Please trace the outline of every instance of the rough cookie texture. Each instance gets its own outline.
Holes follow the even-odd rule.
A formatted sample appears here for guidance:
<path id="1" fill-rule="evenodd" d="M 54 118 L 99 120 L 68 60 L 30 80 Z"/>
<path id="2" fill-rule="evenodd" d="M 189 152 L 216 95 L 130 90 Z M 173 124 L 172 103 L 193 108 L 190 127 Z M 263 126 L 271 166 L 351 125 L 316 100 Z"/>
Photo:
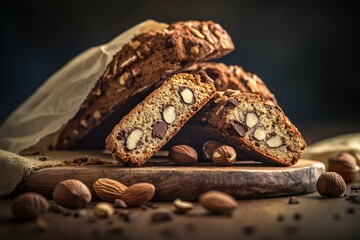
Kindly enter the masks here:
<path id="1" fill-rule="evenodd" d="M 209 21 L 205 22 L 191 21 L 172 23 L 167 29 L 161 30 L 152 30 L 136 36 L 119 51 L 113 58 L 83 103 L 75 116 L 62 129 L 55 148 L 60 149 L 70 149 L 74 147 L 78 141 L 82 139 L 92 131 L 95 127 L 99 125 L 115 111 L 123 107 L 128 102 L 132 101 L 135 95 L 143 92 L 157 84 L 161 84 L 161 81 L 175 72 L 191 63 L 217 58 L 226 54 L 235 49 L 229 35 L 220 25 Z"/>
<path id="2" fill-rule="evenodd" d="M 203 76 L 190 74 L 182 73 L 173 76 L 148 96 L 116 125 L 106 140 L 106 147 L 120 163 L 127 165 L 136 166 L 142 165 L 173 136 L 177 133 L 186 122 L 214 95 L 216 90 L 210 78 L 205 74 Z"/>
<path id="3" fill-rule="evenodd" d="M 266 102 L 267 101 L 258 95 L 250 93 L 244 93 L 234 90 L 229 90 L 225 92 L 217 92 L 214 97 L 201 112 L 204 121 L 216 131 L 224 137 L 229 144 L 237 148 L 239 152 L 254 160 L 265 161 L 278 165 L 289 166 L 296 163 L 301 157 L 306 144 L 297 128 L 293 125 L 278 106 L 274 106 Z"/>
<path id="4" fill-rule="evenodd" d="M 255 93 L 260 95 L 266 99 L 268 103 L 272 103 L 274 105 L 278 105 L 275 96 L 270 91 L 262 80 L 255 74 L 249 72 L 245 72 L 243 68 L 236 65 L 232 65 L 228 66 L 222 63 L 208 62 L 203 62 L 201 63 L 196 63 L 190 66 L 183 70 L 185 72 L 196 73 L 200 71 L 206 72 L 210 78 L 214 79 L 214 85 L 218 91 L 225 91 L 229 89 L 238 90 L 242 92 L 246 92 Z"/>

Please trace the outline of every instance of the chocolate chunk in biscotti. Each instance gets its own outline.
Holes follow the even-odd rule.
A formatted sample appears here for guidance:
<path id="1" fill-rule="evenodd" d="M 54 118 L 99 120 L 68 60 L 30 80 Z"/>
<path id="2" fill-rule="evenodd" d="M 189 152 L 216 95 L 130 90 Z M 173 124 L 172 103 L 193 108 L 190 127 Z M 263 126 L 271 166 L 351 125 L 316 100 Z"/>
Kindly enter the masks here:
<path id="1" fill-rule="evenodd" d="M 270 91 L 262 80 L 255 74 L 244 71 L 242 67 L 234 65 L 228 66 L 222 63 L 208 62 L 203 62 L 201 63 L 196 63 L 190 66 L 183 70 L 183 72 L 196 73 L 201 71 L 205 71 L 208 75 L 208 76 L 214 80 L 214 85 L 218 91 L 225 91 L 229 89 L 235 90 L 239 90 L 243 92 L 255 93 L 260 95 L 266 99 L 268 103 L 272 103 L 274 105 L 278 105 L 275 96 Z"/>
<path id="2" fill-rule="evenodd" d="M 248 156 L 253 160 L 263 161 L 274 164 L 288 166 L 296 163 L 301 157 L 306 144 L 297 128 L 293 125 L 278 106 L 274 106 L 266 102 L 267 101 L 258 95 L 250 93 L 244 93 L 234 90 L 229 90 L 225 92 L 217 92 L 214 97 L 202 110 L 200 114 L 203 116 L 207 125 L 213 129 L 226 139 L 226 142 L 236 148 L 240 152 Z M 237 103 L 235 107 L 227 108 L 228 102 Z"/>
<path id="3" fill-rule="evenodd" d="M 106 147 L 121 164 L 136 166 L 141 166 L 159 149 L 174 136 L 189 119 L 203 106 L 207 103 L 215 93 L 216 90 L 211 79 L 204 75 L 182 73 L 173 76 L 167 80 L 157 89 L 148 96 L 118 123 L 114 128 L 106 140 Z"/>
<path id="4" fill-rule="evenodd" d="M 76 147 L 76 144 L 92 132 L 95 128 L 103 123 L 105 119 L 110 117 L 114 112 L 126 107 L 127 103 L 135 101 L 137 95 L 146 92 L 150 88 L 161 84 L 164 79 L 190 64 L 220 57 L 234 50 L 234 46 L 229 35 L 220 25 L 210 21 L 203 22 L 195 21 L 186 21 L 171 24 L 168 28 L 160 30 L 150 30 L 146 32 L 135 36 L 130 42 L 126 44 L 114 55 L 112 60 L 107 66 L 104 72 L 86 98 L 77 113 L 61 130 L 55 148 L 60 149 L 70 149 Z M 117 116 L 119 121 L 124 115 Z M 185 96 L 189 92 L 184 92 Z"/>

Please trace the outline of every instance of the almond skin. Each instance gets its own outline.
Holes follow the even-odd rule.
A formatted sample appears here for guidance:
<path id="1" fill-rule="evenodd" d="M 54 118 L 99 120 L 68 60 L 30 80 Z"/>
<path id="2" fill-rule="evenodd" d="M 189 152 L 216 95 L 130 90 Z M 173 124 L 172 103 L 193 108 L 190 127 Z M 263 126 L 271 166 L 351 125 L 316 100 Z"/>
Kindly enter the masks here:
<path id="1" fill-rule="evenodd" d="M 192 165 L 197 161 L 198 157 L 196 150 L 189 146 L 185 145 L 176 145 L 171 148 L 169 154 L 169 159 L 175 163 L 176 165 L 187 166 Z"/>
<path id="2" fill-rule="evenodd" d="M 204 193 L 199 197 L 199 201 L 203 207 L 212 213 L 227 213 L 233 211 L 238 205 L 235 199 L 231 196 L 225 193 L 217 191 L 209 191 Z"/>
<path id="3" fill-rule="evenodd" d="M 149 183 L 138 183 L 133 185 L 132 185 L 125 190 L 121 197 L 121 199 L 125 202 L 128 207 L 138 207 L 145 204 L 152 199 L 155 193 L 155 186 Z"/>
<path id="4" fill-rule="evenodd" d="M 115 180 L 107 178 L 100 178 L 93 184 L 93 188 L 97 195 L 102 199 L 108 202 L 109 202 L 113 203 L 117 198 L 119 199 L 127 188 L 125 185 Z"/>

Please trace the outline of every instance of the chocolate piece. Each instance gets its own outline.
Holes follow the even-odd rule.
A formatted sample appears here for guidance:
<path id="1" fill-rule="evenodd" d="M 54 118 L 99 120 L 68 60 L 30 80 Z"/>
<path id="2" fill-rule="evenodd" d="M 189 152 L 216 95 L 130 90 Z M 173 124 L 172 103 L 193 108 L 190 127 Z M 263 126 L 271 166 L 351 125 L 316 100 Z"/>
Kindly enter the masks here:
<path id="1" fill-rule="evenodd" d="M 172 219 L 172 217 L 170 213 L 168 212 L 162 211 L 164 212 L 156 212 L 152 214 L 151 218 L 151 222 L 156 223 L 168 221 L 171 221 Z"/>
<path id="2" fill-rule="evenodd" d="M 152 137 L 162 139 L 164 138 L 167 132 L 167 124 L 165 122 L 161 121 L 156 121 L 153 126 Z"/>
<path id="3" fill-rule="evenodd" d="M 231 127 L 229 131 L 230 133 L 234 135 L 235 134 L 239 135 L 240 137 L 244 137 L 247 131 L 246 127 L 244 125 L 239 122 L 234 121 L 234 122 L 231 123 Z"/>

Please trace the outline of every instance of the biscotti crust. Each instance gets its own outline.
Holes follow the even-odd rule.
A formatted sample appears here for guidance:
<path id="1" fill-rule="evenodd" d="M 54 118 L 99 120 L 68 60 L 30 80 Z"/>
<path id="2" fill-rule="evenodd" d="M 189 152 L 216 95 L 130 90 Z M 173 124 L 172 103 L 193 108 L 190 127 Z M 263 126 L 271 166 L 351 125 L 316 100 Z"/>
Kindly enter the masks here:
<path id="1" fill-rule="evenodd" d="M 219 57 L 235 49 L 230 37 L 221 26 L 210 21 L 204 22 L 190 21 L 171 24 L 167 29 L 159 30 L 152 30 L 142 34 L 137 35 L 116 54 L 106 68 L 103 74 L 89 94 L 77 113 L 62 129 L 55 148 L 60 149 L 70 149 L 74 147 L 79 139 L 83 138 L 96 126 L 127 102 L 131 100 L 133 96 L 144 91 L 154 85 L 161 84 L 161 81 L 175 72 L 191 63 L 207 60 Z"/>
<path id="2" fill-rule="evenodd" d="M 238 148 L 239 152 L 243 152 L 254 160 L 265 161 L 274 164 L 288 166 L 295 164 L 301 157 L 306 144 L 298 130 L 284 114 L 280 107 L 269 104 L 263 98 L 258 95 L 249 93 L 242 93 L 238 91 L 229 90 L 224 93 L 219 91 L 202 111 L 205 121 L 228 141 L 232 145 Z"/>
<path id="3" fill-rule="evenodd" d="M 277 101 L 273 93 L 268 89 L 266 85 L 256 74 L 244 71 L 244 70 L 241 66 L 233 65 L 228 66 L 222 63 L 208 62 L 202 62 L 200 63 L 196 63 L 190 66 L 183 70 L 184 72 L 195 73 L 202 71 L 206 72 L 210 78 L 214 79 L 214 85 L 218 91 L 225 91 L 229 89 L 235 90 L 239 90 L 242 92 L 246 92 L 258 94 L 266 99 L 268 103 L 273 105 L 277 105 Z"/>
<path id="4" fill-rule="evenodd" d="M 120 163 L 133 166 L 141 166 L 159 149 L 177 133 L 181 128 L 214 94 L 216 90 L 211 80 L 205 75 L 201 76 L 197 75 L 181 73 L 173 76 L 148 96 L 116 125 L 106 140 L 106 147 Z"/>

